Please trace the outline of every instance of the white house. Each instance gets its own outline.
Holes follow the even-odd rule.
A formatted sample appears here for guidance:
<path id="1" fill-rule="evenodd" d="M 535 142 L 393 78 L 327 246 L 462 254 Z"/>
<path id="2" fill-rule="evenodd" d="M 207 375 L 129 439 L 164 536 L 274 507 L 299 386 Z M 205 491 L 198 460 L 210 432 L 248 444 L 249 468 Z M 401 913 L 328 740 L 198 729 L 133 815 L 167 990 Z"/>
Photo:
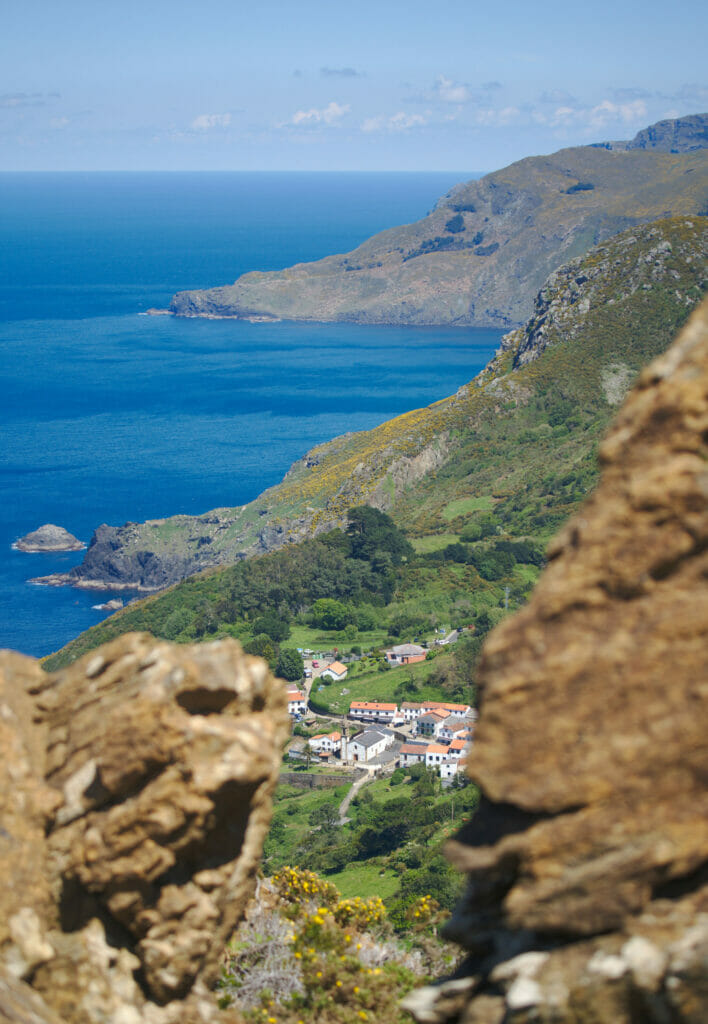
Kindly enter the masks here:
<path id="1" fill-rule="evenodd" d="M 470 744 L 469 741 L 458 738 L 453 739 L 448 748 L 449 757 L 458 759 L 462 758 L 469 748 Z"/>
<path id="2" fill-rule="evenodd" d="M 329 734 L 318 734 L 310 738 L 309 745 L 314 752 L 326 754 L 340 753 L 342 745 L 342 736 L 340 732 L 336 731 Z"/>
<path id="3" fill-rule="evenodd" d="M 439 738 L 441 728 L 448 716 L 444 711 L 438 710 L 432 710 L 421 715 L 415 722 L 415 734 L 435 739 Z"/>
<path id="4" fill-rule="evenodd" d="M 473 725 L 471 719 L 465 720 L 451 714 L 441 725 L 439 730 L 438 737 L 442 742 L 452 742 L 453 739 L 462 737 L 471 732 Z"/>
<path id="5" fill-rule="evenodd" d="M 348 670 L 345 665 L 337 661 L 335 661 L 326 667 L 320 674 L 320 678 L 324 678 L 326 676 L 336 681 L 340 681 L 346 678 Z"/>
<path id="6" fill-rule="evenodd" d="M 460 718 L 476 718 L 476 712 L 474 712 L 470 705 L 466 704 L 431 701 L 425 701 L 422 705 L 425 712 L 436 710 L 442 710 L 446 712 L 449 717 L 451 715 Z"/>
<path id="7" fill-rule="evenodd" d="M 421 743 L 412 743 L 410 744 L 403 744 L 400 749 L 400 761 L 402 768 L 413 764 L 425 762 L 426 750 L 427 744 Z"/>
<path id="8" fill-rule="evenodd" d="M 439 767 L 444 759 L 448 759 L 448 749 L 446 745 L 431 743 L 426 747 L 425 756 L 425 763 L 427 767 Z"/>
<path id="9" fill-rule="evenodd" d="M 455 777 L 459 768 L 459 761 L 454 758 L 446 758 L 439 764 L 439 770 L 441 779 L 450 779 Z"/>
<path id="10" fill-rule="evenodd" d="M 348 741 L 348 758 L 356 762 L 367 762 L 375 758 L 385 751 L 394 742 L 395 736 L 386 730 L 368 729 Z"/>
<path id="11" fill-rule="evenodd" d="M 287 691 L 288 713 L 293 716 L 306 714 L 307 708 L 307 700 L 305 694 L 296 689 L 290 690 Z"/>
<path id="12" fill-rule="evenodd" d="M 394 720 L 398 717 L 398 706 L 394 703 L 378 702 L 354 701 L 350 704 L 349 713 L 349 717 L 355 720 L 366 722 L 377 722 L 383 724 L 393 724 Z"/>
<path id="13" fill-rule="evenodd" d="M 411 702 L 407 702 L 402 702 L 401 708 L 401 712 L 406 723 L 414 721 L 424 712 L 424 705 L 421 703 Z"/>

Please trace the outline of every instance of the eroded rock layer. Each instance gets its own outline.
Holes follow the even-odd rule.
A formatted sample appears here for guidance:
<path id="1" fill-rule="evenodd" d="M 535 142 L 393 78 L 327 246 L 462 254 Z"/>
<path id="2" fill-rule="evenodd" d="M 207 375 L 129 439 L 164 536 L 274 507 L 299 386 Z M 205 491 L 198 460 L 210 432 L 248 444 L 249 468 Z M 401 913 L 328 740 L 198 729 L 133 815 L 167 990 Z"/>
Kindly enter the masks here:
<path id="1" fill-rule="evenodd" d="M 120 638 L 60 673 L 48 677 L 35 661 L 5 652 L 0 663 L 0 739 L 5 757 L 0 762 L 0 865 L 3 878 L 12 882 L 0 890 L 0 1019 L 91 1024 L 95 1021 L 208 1022 L 218 1014 L 207 988 L 216 980 L 223 948 L 247 903 L 267 826 L 287 720 L 284 693 L 261 660 L 245 656 L 233 640 L 180 648 L 134 633 Z"/>
<path id="2" fill-rule="evenodd" d="M 603 472 L 599 488 L 553 543 L 550 562 L 528 606 L 493 632 L 485 647 L 480 676 L 482 699 L 476 742 L 468 768 L 485 794 L 480 812 L 450 848 L 451 859 L 469 875 L 469 888 L 449 927 L 450 935 L 471 951 L 465 978 L 415 996 L 412 1007 L 421 1022 L 456 1018 L 466 1022 L 695 1022 L 708 1020 L 708 731 L 705 724 L 708 681 L 708 304 L 702 305 L 669 351 L 646 368 L 601 448 Z"/>

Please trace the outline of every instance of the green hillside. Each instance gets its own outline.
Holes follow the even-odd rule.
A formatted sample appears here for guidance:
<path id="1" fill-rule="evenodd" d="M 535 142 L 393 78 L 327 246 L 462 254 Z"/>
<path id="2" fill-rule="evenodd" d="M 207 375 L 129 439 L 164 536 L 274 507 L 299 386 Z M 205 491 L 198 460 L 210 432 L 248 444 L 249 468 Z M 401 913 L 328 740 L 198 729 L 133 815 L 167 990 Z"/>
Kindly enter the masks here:
<path id="1" fill-rule="evenodd" d="M 118 633 L 138 628 L 177 640 L 232 634 L 254 644 L 256 620 L 271 610 L 289 620 L 301 647 L 307 637 L 329 643 L 369 646 L 389 635 L 404 638 L 467 617 L 478 623 L 477 638 L 503 611 L 522 602 L 538 571 L 539 549 L 593 486 L 597 473 L 595 454 L 600 437 L 640 368 L 667 346 L 707 288 L 708 220 L 696 217 L 669 219 L 626 232 L 552 275 L 539 295 L 529 324 L 505 337 L 502 349 L 486 370 L 451 398 L 401 416 L 371 431 L 345 436 L 313 450 L 277 485 L 239 513 L 249 520 L 266 521 L 283 549 L 197 575 L 163 593 L 130 606 L 82 635 L 46 663 L 56 668 Z M 352 538 L 333 528 L 346 524 L 348 509 L 364 504 L 386 509 L 414 544 L 400 558 L 391 531 L 367 552 L 352 549 Z M 312 622 L 312 606 L 323 597 L 343 604 L 347 615 L 332 634 Z M 186 549 L 179 518 L 159 524 L 173 548 Z M 451 693 L 457 683 L 455 665 L 439 675 Z M 131 524 L 133 532 L 153 527 Z"/>

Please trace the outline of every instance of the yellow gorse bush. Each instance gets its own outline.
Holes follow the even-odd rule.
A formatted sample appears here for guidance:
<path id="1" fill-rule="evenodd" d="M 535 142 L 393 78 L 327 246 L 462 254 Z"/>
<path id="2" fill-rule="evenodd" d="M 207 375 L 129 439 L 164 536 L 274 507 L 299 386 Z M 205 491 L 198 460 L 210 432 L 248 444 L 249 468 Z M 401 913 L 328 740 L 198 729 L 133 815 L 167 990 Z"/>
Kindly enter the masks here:
<path id="1" fill-rule="evenodd" d="M 380 897 L 371 897 L 365 900 L 358 897 L 340 900 L 334 910 L 334 917 L 338 924 L 343 925 L 352 924 L 360 928 L 365 929 L 373 924 L 383 922 L 386 917 L 386 909 Z"/>
<path id="2" fill-rule="evenodd" d="M 297 867 L 285 866 L 272 877 L 272 881 L 280 897 L 286 902 L 294 905 L 298 905 L 316 902 L 323 904 L 325 909 L 336 905 L 340 898 L 340 894 L 334 885 L 324 880 L 311 871 Z"/>

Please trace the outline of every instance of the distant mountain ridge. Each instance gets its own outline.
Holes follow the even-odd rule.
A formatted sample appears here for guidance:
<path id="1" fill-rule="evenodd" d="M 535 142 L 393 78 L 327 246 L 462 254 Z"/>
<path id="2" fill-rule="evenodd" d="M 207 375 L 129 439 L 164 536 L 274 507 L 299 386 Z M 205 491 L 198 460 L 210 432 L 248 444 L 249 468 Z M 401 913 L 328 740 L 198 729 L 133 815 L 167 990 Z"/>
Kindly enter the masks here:
<path id="1" fill-rule="evenodd" d="M 273 272 L 244 274 L 232 285 L 175 294 L 169 311 L 180 316 L 272 317 L 285 319 L 369 323 L 488 326 L 506 328 L 523 323 L 530 314 L 535 295 L 551 271 L 626 228 L 662 217 L 708 213 L 708 113 L 654 124 L 626 143 L 606 143 L 565 149 L 549 156 L 529 157 L 482 178 L 456 186 L 441 199 L 429 215 L 417 222 L 381 232 L 351 252 Z"/>
<path id="2" fill-rule="evenodd" d="M 396 520 L 419 535 L 455 528 L 454 503 L 477 493 L 504 495 L 525 509 L 515 528 L 520 535 L 535 531 L 548 510 L 547 493 L 529 494 L 530 466 L 537 465 L 568 479 L 560 488 L 562 507 L 594 472 L 591 452 L 613 409 L 643 365 L 666 346 L 707 289 L 708 218 L 696 217 L 661 221 L 625 232 L 555 272 L 538 295 L 533 315 L 526 326 L 507 335 L 497 356 L 481 374 L 451 397 L 385 422 L 373 430 L 345 435 L 314 448 L 293 465 L 283 481 L 243 507 L 215 509 L 200 516 L 180 516 L 117 527 L 99 526 L 82 564 L 63 575 L 41 581 L 90 588 L 158 590 L 196 572 L 276 549 L 341 524 L 352 506 L 369 504 L 392 513 Z M 567 416 L 577 423 L 567 436 L 558 430 Z M 552 512 L 551 525 L 564 513 Z"/>

